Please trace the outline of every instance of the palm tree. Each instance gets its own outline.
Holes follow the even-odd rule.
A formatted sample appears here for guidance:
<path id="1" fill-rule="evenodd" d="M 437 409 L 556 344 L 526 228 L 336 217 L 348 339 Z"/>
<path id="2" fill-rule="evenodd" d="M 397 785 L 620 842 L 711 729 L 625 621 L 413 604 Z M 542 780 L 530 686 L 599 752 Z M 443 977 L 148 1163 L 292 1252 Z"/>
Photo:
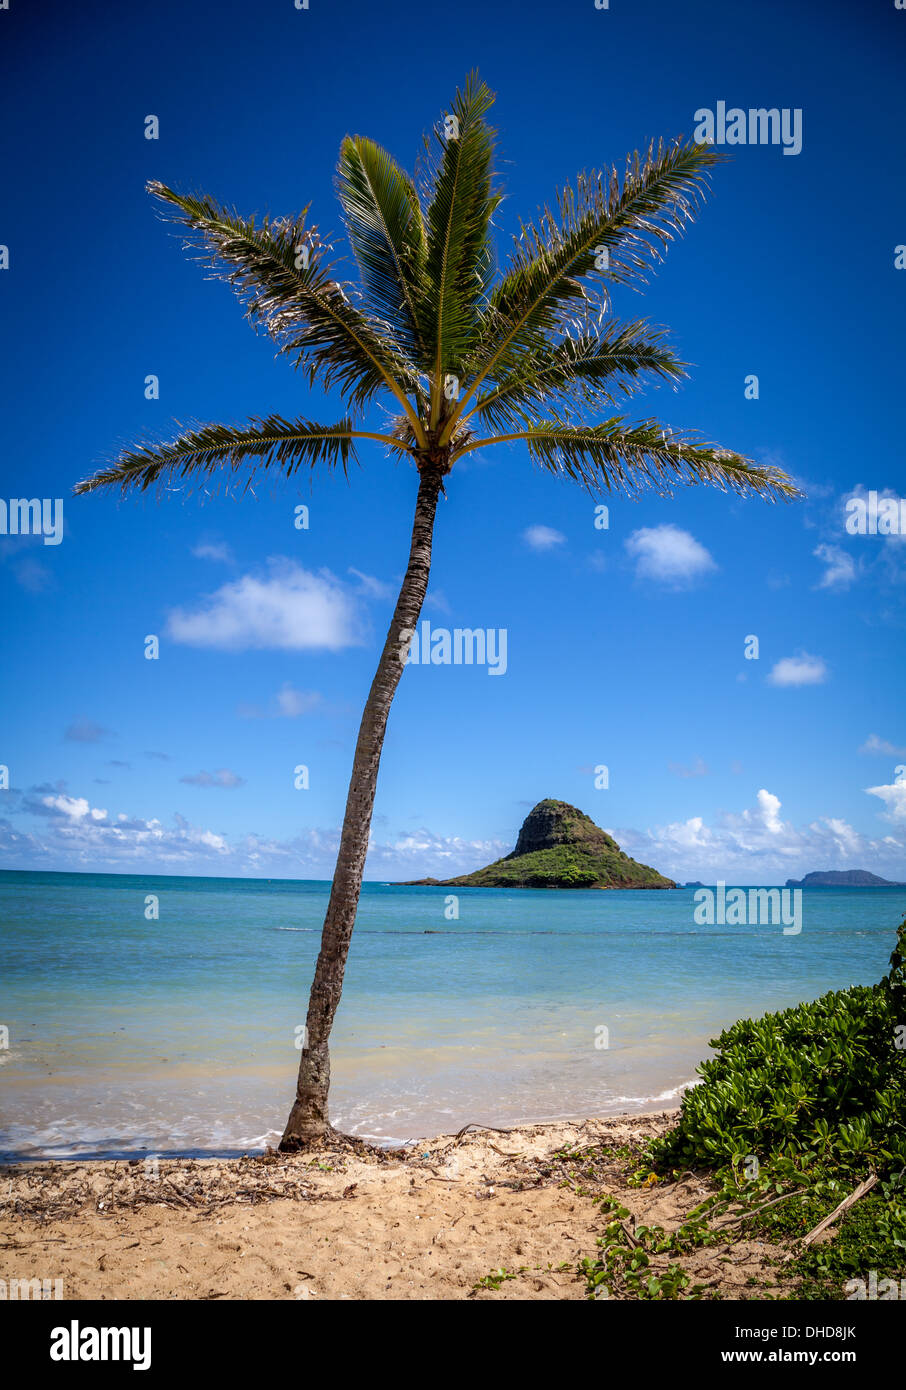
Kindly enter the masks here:
<path id="1" fill-rule="evenodd" d="M 492 217 L 501 200 L 493 175 L 494 135 L 485 118 L 495 98 L 473 73 L 426 145 L 416 182 L 378 144 L 360 136 L 345 138 L 340 151 L 337 190 L 360 284 L 334 279 L 329 245 L 303 213 L 292 219 L 246 218 L 204 196 L 187 196 L 155 182 L 148 189 L 190 233 L 188 240 L 237 291 L 253 324 L 262 326 L 285 354 L 325 388 L 338 387 L 345 400 L 346 417 L 330 425 L 272 415 L 238 426 L 203 424 L 164 444 L 140 445 L 77 486 L 78 495 L 107 487 L 144 490 L 168 477 L 249 481 L 263 468 L 292 477 L 303 465 L 348 466 L 358 440 L 373 440 L 414 461 L 418 484 L 408 565 L 359 728 L 339 849 L 309 1004 L 296 1096 L 281 1143 L 282 1151 L 299 1150 L 328 1136 L 329 1043 L 360 893 L 381 754 L 390 707 L 428 586 L 436 505 L 455 462 L 475 450 L 520 440 L 535 464 L 596 494 L 702 483 L 771 500 L 799 495 L 786 474 L 648 419 L 633 423 L 615 413 L 617 402 L 653 380 L 677 381 L 687 374 L 659 331 L 642 320 L 619 322 L 610 315 L 609 286 L 641 281 L 696 212 L 718 154 L 706 145 L 660 142 L 630 157 L 624 170 L 582 175 L 521 231 L 506 267 L 497 269 L 491 238 Z M 367 429 L 367 408 L 381 396 L 389 397 L 394 418 L 386 428 Z"/>

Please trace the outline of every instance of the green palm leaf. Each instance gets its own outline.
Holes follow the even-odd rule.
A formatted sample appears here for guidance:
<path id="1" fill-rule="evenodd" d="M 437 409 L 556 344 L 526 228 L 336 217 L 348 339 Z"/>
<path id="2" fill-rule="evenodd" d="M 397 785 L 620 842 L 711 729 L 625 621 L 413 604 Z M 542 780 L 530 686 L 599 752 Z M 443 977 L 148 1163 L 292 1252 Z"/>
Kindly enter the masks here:
<path id="1" fill-rule="evenodd" d="M 687 375 L 684 364 L 664 345 L 664 331 L 651 329 L 644 320 L 621 324 L 610 321 L 603 332 L 567 338 L 552 346 L 545 341 L 523 355 L 519 368 L 493 389 L 481 397 L 466 420 L 476 415 L 496 430 L 504 431 L 535 421 L 541 413 L 549 416 L 552 403 L 591 405 L 612 404 L 618 396 L 630 396 L 652 378 L 676 382 Z"/>
<path id="2" fill-rule="evenodd" d="M 247 487 L 258 471 L 276 465 L 284 476 L 290 476 L 304 465 L 342 465 L 345 473 L 349 459 L 355 457 L 352 439 L 364 437 L 380 440 L 392 448 L 403 447 L 390 436 L 355 431 L 349 419 L 327 426 L 301 420 L 288 421 L 276 414 L 263 419 L 253 417 L 247 426 L 199 425 L 166 444 L 150 444 L 123 452 L 115 461 L 75 487 L 76 496 L 107 486 L 119 486 L 123 493 L 131 489 L 145 490 L 166 475 L 209 477 L 224 470 L 242 471 Z M 257 467 L 246 467 L 249 460 L 257 460 Z"/>
<path id="3" fill-rule="evenodd" d="M 234 472 L 251 460 L 291 472 L 303 464 L 347 465 L 356 438 L 374 438 L 443 474 L 468 451 L 497 441 L 524 440 L 533 462 L 597 489 L 708 483 L 773 499 L 800 495 L 783 473 L 648 420 L 633 425 L 620 417 L 586 423 L 650 381 L 677 381 L 687 374 L 660 331 L 640 320 L 621 324 L 609 317 L 608 285 L 641 280 L 696 211 L 717 153 L 706 145 L 661 142 L 629 158 L 625 170 L 583 175 L 559 194 L 557 215 L 545 209 L 536 224 L 524 226 L 508 268 L 495 282 L 489 223 L 500 200 L 493 179 L 494 135 L 486 118 L 495 97 L 474 72 L 456 94 L 446 121 L 426 142 L 428 159 L 418 187 L 384 149 L 362 137 L 347 137 L 341 149 L 336 181 L 348 236 L 360 272 L 361 291 L 335 280 L 327 258 L 330 248 L 306 216 L 257 222 L 202 196 L 180 195 L 158 182 L 148 186 L 246 305 L 248 314 L 313 381 L 341 390 L 351 413 L 362 411 L 385 389 L 398 404 L 384 434 L 355 429 L 351 418 L 327 427 L 273 416 L 242 427 L 200 425 L 167 444 L 140 445 L 78 486 L 81 493 L 107 485 L 147 488 L 162 476 Z M 465 389 L 460 401 L 447 400 L 444 379 L 456 374 Z M 478 421 L 490 428 L 493 438 L 475 439 Z"/>
<path id="4" fill-rule="evenodd" d="M 757 495 L 767 500 L 790 499 L 801 495 L 787 475 L 777 468 L 758 465 L 743 456 L 701 441 L 691 432 L 676 431 L 651 419 L 631 425 L 619 417 L 594 426 L 576 426 L 558 419 L 538 424 L 514 433 L 476 440 L 465 446 L 457 456 L 494 443 L 525 440 L 532 461 L 548 471 L 581 483 L 591 493 L 620 492 L 631 496 L 649 486 L 663 495 L 671 495 L 673 485 L 705 483 L 743 495 Z"/>
<path id="5" fill-rule="evenodd" d="M 425 361 L 426 351 L 416 307 L 427 254 L 426 234 L 416 187 L 387 152 L 369 139 L 348 137 L 341 147 L 337 177 L 337 190 L 345 215 L 346 229 L 370 304 L 386 323 L 405 354 L 413 361 Z"/>
<path id="6" fill-rule="evenodd" d="M 382 389 L 389 389 L 411 413 L 405 392 L 418 390 L 418 377 L 382 325 L 371 322 L 351 301 L 348 293 L 321 262 L 326 248 L 316 228 L 306 228 L 306 211 L 294 219 L 264 220 L 261 225 L 215 203 L 211 198 L 177 194 L 160 183 L 150 183 L 151 193 L 180 211 L 179 221 L 196 234 L 216 273 L 229 282 L 247 306 L 249 319 L 261 323 L 283 352 L 309 367 L 310 382 L 318 378 L 326 389 L 336 384 L 353 407 L 360 409 Z"/>
<path id="7" fill-rule="evenodd" d="M 665 247 L 693 215 L 704 190 L 706 170 L 721 157 L 705 144 L 651 144 L 643 160 L 637 153 L 629 159 L 622 182 L 616 170 L 578 177 L 575 188 L 565 187 L 558 197 L 559 218 L 546 209 L 537 226 L 524 226 L 508 270 L 493 291 L 484 314 L 482 337 L 467 366 L 474 377 L 453 418 L 457 418 L 486 377 L 496 382 L 517 368 L 522 354 L 533 349 L 541 339 L 562 331 L 579 314 L 587 314 L 590 295 L 583 279 L 595 271 L 599 247 L 607 253 L 607 268 L 598 273 L 597 293 L 606 304 L 608 283 L 645 279 L 645 272 L 662 258 Z"/>
<path id="8" fill-rule="evenodd" d="M 450 138 L 436 130 L 433 147 L 428 145 L 427 205 L 427 251 L 420 314 L 425 336 L 432 342 L 432 356 L 424 365 L 432 379 L 431 425 L 436 424 L 442 410 L 444 378 L 447 373 L 456 374 L 473 343 L 493 267 L 488 224 L 500 198 L 491 190 L 494 135 L 484 119 L 495 97 L 473 73 L 462 91 L 457 92 L 450 115 L 456 126 Z"/>

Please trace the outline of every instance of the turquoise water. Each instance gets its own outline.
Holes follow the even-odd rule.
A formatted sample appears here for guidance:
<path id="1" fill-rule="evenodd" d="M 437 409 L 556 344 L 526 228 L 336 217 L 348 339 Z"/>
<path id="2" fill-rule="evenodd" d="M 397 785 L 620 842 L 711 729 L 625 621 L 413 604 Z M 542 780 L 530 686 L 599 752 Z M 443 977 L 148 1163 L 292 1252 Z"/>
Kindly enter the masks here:
<path id="1" fill-rule="evenodd" d="M 385 1143 L 456 1130 L 470 1121 L 499 1124 L 661 1108 L 676 1102 L 716 1032 L 736 1019 L 791 1005 L 834 988 L 874 982 L 886 971 L 897 925 L 906 913 L 906 889 L 805 891 L 801 934 L 785 936 L 779 926 L 696 926 L 692 890 L 581 892 L 460 891 L 458 921 L 445 918 L 446 889 L 365 885 L 333 1039 L 332 1117 L 341 1128 Z M 298 1059 L 295 1029 L 303 1023 L 329 885 L 317 882 L 1 872 L 0 877 L 0 1024 L 9 1029 L 9 1046 L 0 1050 L 0 1153 L 6 1156 L 235 1151 L 276 1140 L 289 1109 Z M 149 893 L 159 898 L 159 920 L 144 917 Z"/>

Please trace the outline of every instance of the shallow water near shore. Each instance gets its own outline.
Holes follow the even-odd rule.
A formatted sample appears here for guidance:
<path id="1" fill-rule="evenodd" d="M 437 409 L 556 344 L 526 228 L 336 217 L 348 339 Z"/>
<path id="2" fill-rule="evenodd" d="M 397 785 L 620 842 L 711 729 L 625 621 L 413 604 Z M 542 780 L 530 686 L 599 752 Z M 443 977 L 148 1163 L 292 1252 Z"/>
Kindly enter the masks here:
<path id="1" fill-rule="evenodd" d="M 332 1046 L 332 1117 L 339 1128 L 383 1144 L 457 1130 L 470 1121 L 496 1125 L 659 1110 L 678 1102 L 715 1034 L 738 1018 L 783 1008 L 833 989 L 874 982 L 886 972 L 897 925 L 906 912 L 906 889 L 806 889 L 801 934 L 785 936 L 779 926 L 698 926 L 693 920 L 693 891 L 576 891 L 460 890 L 458 920 L 445 918 L 446 889 L 365 884 Z M 303 1023 L 329 885 L 321 882 L 2 872 L 0 878 L 0 1023 L 9 1030 L 9 1048 L 0 1049 L 0 1154 L 4 1159 L 161 1153 L 230 1154 L 276 1142 L 291 1101 L 297 1064 L 296 1031 Z M 147 895 L 157 896 L 159 919 L 145 919 Z"/>

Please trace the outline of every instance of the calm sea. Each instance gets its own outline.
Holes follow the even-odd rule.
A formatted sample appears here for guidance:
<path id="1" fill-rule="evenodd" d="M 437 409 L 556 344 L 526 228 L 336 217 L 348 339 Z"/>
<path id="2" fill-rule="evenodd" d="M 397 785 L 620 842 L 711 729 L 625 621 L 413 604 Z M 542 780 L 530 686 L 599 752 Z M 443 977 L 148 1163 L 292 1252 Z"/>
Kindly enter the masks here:
<path id="1" fill-rule="evenodd" d="M 904 889 L 805 891 L 801 935 L 784 935 L 779 926 L 695 926 L 692 890 L 581 892 L 461 890 L 458 920 L 445 917 L 446 890 L 369 884 L 364 888 L 333 1040 L 332 1117 L 340 1128 L 383 1143 L 454 1131 L 472 1121 L 497 1125 L 661 1108 L 676 1103 L 715 1034 L 740 1016 L 756 1016 L 852 984 L 874 982 L 884 973 L 906 902 Z M 234 1152 L 261 1146 L 279 1137 L 294 1091 L 297 1027 L 303 1024 L 328 888 L 324 882 L 0 872 L 0 1026 L 0 1137 L 2 1157 Z M 158 900 L 158 919 L 147 917 L 149 894 Z"/>

